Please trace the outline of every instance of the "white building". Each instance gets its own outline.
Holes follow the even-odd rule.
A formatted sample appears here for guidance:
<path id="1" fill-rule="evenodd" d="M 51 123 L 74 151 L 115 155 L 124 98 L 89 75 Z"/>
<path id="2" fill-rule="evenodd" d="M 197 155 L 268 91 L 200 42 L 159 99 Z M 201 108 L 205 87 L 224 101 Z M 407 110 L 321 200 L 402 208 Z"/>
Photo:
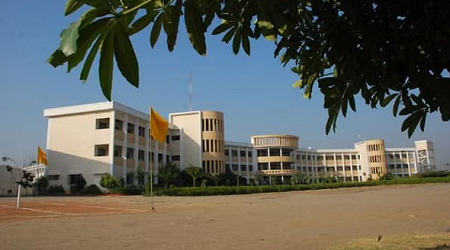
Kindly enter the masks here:
<path id="1" fill-rule="evenodd" d="M 165 143 L 159 143 L 149 138 L 149 115 L 116 102 L 97 103 L 48 109 L 44 110 L 44 116 L 48 118 L 47 145 L 47 157 L 50 164 L 45 170 L 51 185 L 63 185 L 66 189 L 82 176 L 88 184 L 99 184 L 101 178 L 104 174 L 109 173 L 119 179 L 123 178 L 128 185 L 136 184 L 130 173 L 139 169 L 148 173 L 152 168 L 156 176 L 159 165 L 171 161 L 178 165 L 181 171 L 190 165 L 202 167 L 205 173 L 216 174 L 223 173 L 227 167 L 236 174 L 251 180 L 256 174 L 268 177 L 275 176 L 285 183 L 296 173 L 303 173 L 315 180 L 322 176 L 331 174 L 343 181 L 363 181 L 389 173 L 399 176 L 409 176 L 435 167 L 433 144 L 428 141 L 417 141 L 414 148 L 385 148 L 383 140 L 369 140 L 357 143 L 353 149 L 298 149 L 298 136 L 282 135 L 274 135 L 252 136 L 251 143 L 225 142 L 225 130 L 223 113 L 215 111 L 194 111 L 169 114 L 169 134 Z M 142 183 L 145 179 L 137 181 Z"/>

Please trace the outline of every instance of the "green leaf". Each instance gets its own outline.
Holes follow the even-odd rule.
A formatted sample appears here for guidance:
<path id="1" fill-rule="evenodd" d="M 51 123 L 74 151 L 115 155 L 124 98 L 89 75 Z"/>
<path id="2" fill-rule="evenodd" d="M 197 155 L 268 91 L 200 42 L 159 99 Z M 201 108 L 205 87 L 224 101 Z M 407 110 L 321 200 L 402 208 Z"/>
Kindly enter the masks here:
<path id="1" fill-rule="evenodd" d="M 80 35 L 77 43 L 78 47 L 76 53 L 71 56 L 68 61 L 68 72 L 70 72 L 72 68 L 76 67 L 84 58 L 87 51 L 95 40 L 101 33 L 105 28 L 110 18 L 103 18 L 92 23 L 79 31 Z"/>
<path id="2" fill-rule="evenodd" d="M 206 55 L 206 51 L 205 36 L 204 37 L 205 30 L 202 18 L 200 13 L 197 9 L 195 3 L 194 5 L 194 0 L 185 0 L 185 23 L 189 39 L 192 45 L 197 52 L 201 55 Z"/>
<path id="3" fill-rule="evenodd" d="M 52 66 L 56 68 L 56 67 L 64 64 L 68 59 L 60 49 L 57 49 L 47 60 L 48 63 L 52 65 Z"/>
<path id="4" fill-rule="evenodd" d="M 423 132 L 425 128 L 426 119 L 427 115 L 427 112 L 423 112 L 422 117 L 420 121 L 420 128 Z"/>
<path id="5" fill-rule="evenodd" d="M 69 56 L 75 53 L 77 49 L 77 40 L 79 36 L 79 34 L 78 29 L 81 24 L 83 19 L 81 18 L 75 22 L 71 23 L 71 24 L 68 28 L 63 30 L 61 34 L 60 50 L 67 56 Z"/>
<path id="6" fill-rule="evenodd" d="M 96 8 L 110 8 L 109 2 L 111 1 L 107 0 L 79 0 L 81 1 L 85 4 Z"/>
<path id="7" fill-rule="evenodd" d="M 162 15 L 159 15 L 155 21 L 152 28 L 150 36 L 150 44 L 152 48 L 153 48 L 158 40 L 162 26 Z"/>
<path id="8" fill-rule="evenodd" d="M 234 23 L 230 22 L 225 22 L 223 23 L 218 26 L 213 30 L 212 34 L 215 35 L 222 33 L 227 30 L 234 26 Z"/>
<path id="9" fill-rule="evenodd" d="M 398 112 L 398 110 L 401 100 L 401 95 L 397 95 L 397 97 L 394 103 L 393 108 L 393 115 L 394 117 L 397 116 Z"/>
<path id="10" fill-rule="evenodd" d="M 147 14 L 146 14 L 134 22 L 130 27 L 128 31 L 128 35 L 130 36 L 139 32 L 145 28 L 153 21 L 157 13 L 158 12 L 154 12 L 155 14 L 155 15 Z"/>
<path id="11" fill-rule="evenodd" d="M 404 131 L 408 129 L 408 136 L 411 137 L 421 118 L 421 112 L 414 112 L 406 118 L 402 124 L 401 131 Z"/>
<path id="12" fill-rule="evenodd" d="M 354 95 L 350 95 L 349 100 L 348 98 L 350 106 L 352 110 L 356 112 L 356 106 L 355 102 Z"/>
<path id="13" fill-rule="evenodd" d="M 93 46 L 84 63 L 82 70 L 80 74 L 80 80 L 86 81 L 88 77 L 93 61 L 94 60 L 96 56 L 100 46 L 103 42 L 106 37 L 109 33 L 113 25 L 112 26 L 113 22 L 111 19 L 104 25 L 106 26 L 102 31 L 100 36 L 96 41 Z"/>
<path id="14" fill-rule="evenodd" d="M 381 105 L 382 107 L 386 107 L 397 95 L 398 97 L 398 94 L 392 94 L 385 98 L 381 101 Z"/>
<path id="15" fill-rule="evenodd" d="M 99 65 L 99 78 L 102 91 L 105 97 L 111 102 L 111 95 L 113 75 L 113 66 L 114 44 L 114 34 L 115 29 L 112 29 L 108 34 L 104 40 L 101 47 Z"/>
<path id="16" fill-rule="evenodd" d="M 238 29 L 235 34 L 234 36 L 233 43 L 233 52 L 234 54 L 238 54 L 240 48 L 241 38 L 241 29 Z"/>
<path id="17" fill-rule="evenodd" d="M 276 41 L 276 37 L 275 28 L 270 17 L 270 3 L 269 1 L 261 0 L 257 0 L 256 3 L 257 20 L 257 24 L 265 38 L 270 41 Z"/>
<path id="18" fill-rule="evenodd" d="M 248 36 L 245 32 L 241 32 L 242 38 L 242 46 L 244 50 L 247 55 L 250 55 L 250 44 Z"/>
<path id="19" fill-rule="evenodd" d="M 83 1 L 75 0 L 68 0 L 65 5 L 65 16 L 67 16 L 79 9 L 80 7 L 84 5 Z"/>
<path id="20" fill-rule="evenodd" d="M 116 26 L 114 36 L 114 52 L 116 60 L 118 67 L 122 74 L 127 80 L 129 82 L 136 87 L 139 87 L 139 71 L 138 64 L 134 50 L 131 42 L 125 30 L 125 27 L 119 23 Z"/>
<path id="21" fill-rule="evenodd" d="M 182 0 L 177 0 L 175 4 L 176 5 L 166 7 L 165 10 L 162 15 L 163 17 L 163 28 L 167 36 L 167 43 L 168 49 L 171 53 L 173 51 L 176 43 L 178 32 L 179 21 L 181 14 Z"/>
<path id="22" fill-rule="evenodd" d="M 222 39 L 222 41 L 225 41 L 223 42 L 228 43 L 236 32 L 236 31 L 238 28 L 238 26 L 233 26 L 233 28 L 232 28 L 226 33 Z"/>

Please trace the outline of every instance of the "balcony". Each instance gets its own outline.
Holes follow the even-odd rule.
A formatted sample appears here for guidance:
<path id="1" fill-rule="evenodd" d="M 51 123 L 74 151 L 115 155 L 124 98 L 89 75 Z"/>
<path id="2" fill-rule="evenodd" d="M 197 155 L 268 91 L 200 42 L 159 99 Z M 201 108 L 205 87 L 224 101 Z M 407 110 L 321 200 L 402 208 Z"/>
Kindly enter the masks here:
<path id="1" fill-rule="evenodd" d="M 260 169 L 259 174 L 266 175 L 293 175 L 299 172 L 298 170 L 287 169 L 285 170 L 261 170 Z"/>

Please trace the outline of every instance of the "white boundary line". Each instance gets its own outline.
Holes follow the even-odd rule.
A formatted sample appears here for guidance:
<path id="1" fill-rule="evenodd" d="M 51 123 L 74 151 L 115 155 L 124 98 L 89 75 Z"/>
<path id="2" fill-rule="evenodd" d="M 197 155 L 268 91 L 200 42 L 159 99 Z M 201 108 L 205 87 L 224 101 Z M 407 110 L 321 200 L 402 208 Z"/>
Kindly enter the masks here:
<path id="1" fill-rule="evenodd" d="M 59 212 L 44 210 L 34 209 L 22 207 L 21 207 L 17 209 L 26 210 L 38 212 L 48 213 L 60 215 L 78 215 L 76 214 L 75 214 Z M 11 208 L 16 209 L 16 207 L 14 206 L 9 206 L 0 204 L 0 206 L 8 208 Z"/>
<path id="2" fill-rule="evenodd" d="M 135 209 L 127 208 L 118 208 L 108 207 L 100 206 L 84 205 L 76 204 L 58 203 L 46 203 L 44 204 L 60 205 L 71 206 L 75 206 L 91 208 L 97 208 L 113 210 L 121 210 L 125 211 L 140 212 L 149 212 L 150 210 Z"/>

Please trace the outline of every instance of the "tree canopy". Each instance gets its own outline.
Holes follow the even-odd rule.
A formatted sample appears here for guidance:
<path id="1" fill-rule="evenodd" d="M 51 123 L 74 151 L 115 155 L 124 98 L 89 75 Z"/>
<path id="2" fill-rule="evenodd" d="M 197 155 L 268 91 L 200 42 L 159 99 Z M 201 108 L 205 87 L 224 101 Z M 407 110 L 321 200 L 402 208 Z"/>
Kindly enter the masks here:
<path id="1" fill-rule="evenodd" d="M 450 81 L 449 77 L 450 57 L 450 2 L 446 0 L 413 1 L 407 0 L 387 1 L 377 0 L 158 0 L 67 0 L 65 7 L 65 15 L 70 15 L 84 6 L 85 11 L 78 20 L 62 31 L 60 45 L 47 61 L 55 67 L 66 64 L 69 71 L 84 61 L 79 80 L 87 81 L 94 58 L 99 54 L 99 80 L 104 96 L 110 100 L 113 80 L 114 58 L 121 73 L 130 84 L 139 87 L 139 64 L 129 37 L 139 32 L 149 32 L 150 47 L 154 47 L 160 37 L 161 32 L 165 31 L 168 50 L 173 51 L 176 43 L 180 21 L 184 21 L 190 42 L 199 55 L 207 55 L 206 34 L 221 35 L 224 42 L 231 44 L 233 53 L 237 54 L 242 50 L 250 56 L 251 50 L 250 40 L 263 37 L 274 44 L 274 57 L 278 57 L 284 66 L 289 65 L 299 78 L 292 86 L 302 89 L 305 98 L 311 98 L 313 87 L 317 83 L 324 99 L 324 108 L 328 110 L 329 117 L 326 126 L 326 133 L 336 129 L 337 119 L 340 113 L 345 117 L 349 109 L 356 111 L 355 96 L 359 96 L 372 108 L 392 106 L 393 115 L 405 116 L 401 129 L 411 136 L 418 125 L 424 131 L 427 113 L 439 112 L 443 121 L 450 120 Z"/>

